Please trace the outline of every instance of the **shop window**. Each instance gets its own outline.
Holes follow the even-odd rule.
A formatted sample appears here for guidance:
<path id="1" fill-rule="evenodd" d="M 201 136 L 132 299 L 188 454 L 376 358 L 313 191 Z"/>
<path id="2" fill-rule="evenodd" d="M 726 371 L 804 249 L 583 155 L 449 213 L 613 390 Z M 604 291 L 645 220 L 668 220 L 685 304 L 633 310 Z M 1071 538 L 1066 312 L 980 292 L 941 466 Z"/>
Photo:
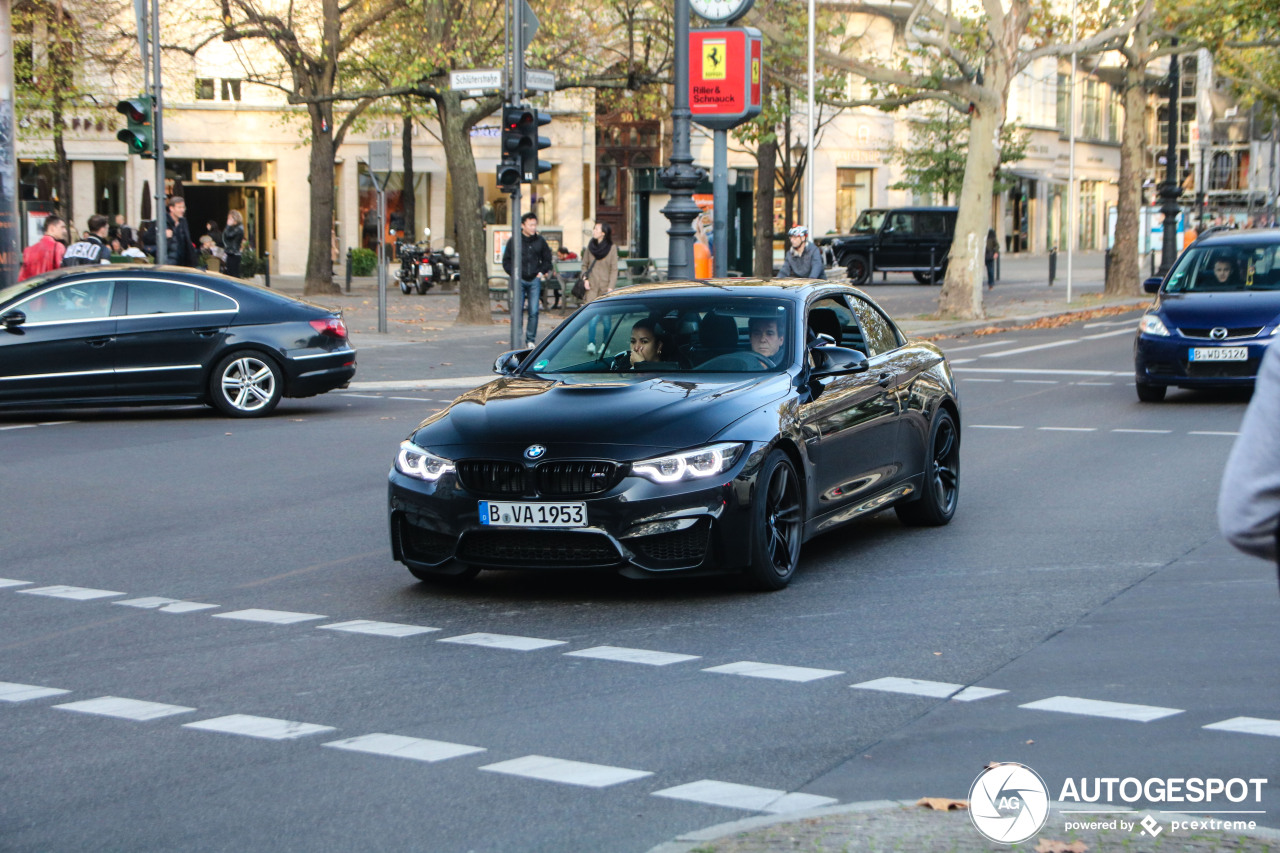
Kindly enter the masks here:
<path id="1" fill-rule="evenodd" d="M 850 231 L 859 214 L 864 210 L 872 206 L 872 184 L 874 171 L 870 169 L 841 168 L 837 170 L 837 232 L 846 233 Z"/>

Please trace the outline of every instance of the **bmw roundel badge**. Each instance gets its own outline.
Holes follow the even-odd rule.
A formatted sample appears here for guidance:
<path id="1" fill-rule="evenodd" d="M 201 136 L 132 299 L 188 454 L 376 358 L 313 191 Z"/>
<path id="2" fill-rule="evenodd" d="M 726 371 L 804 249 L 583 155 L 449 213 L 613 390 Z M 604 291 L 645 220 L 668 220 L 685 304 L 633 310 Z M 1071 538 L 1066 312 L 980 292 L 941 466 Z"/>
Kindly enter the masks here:
<path id="1" fill-rule="evenodd" d="M 534 460 L 541 458 L 545 454 L 546 450 L 545 446 L 539 444 L 535 444 L 530 446 L 524 451 L 524 455 L 527 459 Z"/>

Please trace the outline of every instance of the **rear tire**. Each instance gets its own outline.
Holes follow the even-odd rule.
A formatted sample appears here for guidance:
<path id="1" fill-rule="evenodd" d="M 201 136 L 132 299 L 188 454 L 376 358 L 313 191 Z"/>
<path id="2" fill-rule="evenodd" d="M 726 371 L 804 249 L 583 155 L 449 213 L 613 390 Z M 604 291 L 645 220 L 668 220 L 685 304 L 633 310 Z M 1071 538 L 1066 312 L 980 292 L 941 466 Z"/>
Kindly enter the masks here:
<path id="1" fill-rule="evenodd" d="M 751 540 L 751 561 L 746 570 L 747 583 L 755 590 L 775 591 L 786 587 L 797 568 L 803 531 L 802 484 L 788 456 L 780 450 L 774 450 L 765 461 L 756 480 L 752 509 Z"/>
<path id="2" fill-rule="evenodd" d="M 848 257 L 846 264 L 846 273 L 851 283 L 857 285 L 863 284 L 870 280 L 871 274 L 870 266 L 867 259 L 863 256 L 854 254 Z"/>
<path id="3" fill-rule="evenodd" d="M 896 513 L 903 523 L 912 526 L 941 526 L 950 522 L 958 505 L 960 464 L 959 453 L 959 431 L 950 413 L 942 408 L 935 417 L 932 427 L 924 480 L 919 499 L 894 506 Z"/>
<path id="4" fill-rule="evenodd" d="M 922 272 L 913 272 L 913 275 L 918 283 L 926 285 L 932 284 L 937 285 L 941 285 L 945 277 L 946 265 L 944 264 L 933 270 L 933 278 L 931 283 L 930 276 L 930 272 L 926 270 Z"/>
<path id="5" fill-rule="evenodd" d="M 1135 386 L 1138 399 L 1142 402 L 1150 403 L 1163 402 L 1168 386 L 1143 383 L 1139 382 Z"/>
<path id="6" fill-rule="evenodd" d="M 241 350 L 230 354 L 219 361 L 210 377 L 209 395 L 211 404 L 225 415 L 243 418 L 266 416 L 275 408 L 281 398 L 283 390 L 283 377 L 280 369 L 270 357 L 257 351 Z"/>
<path id="7" fill-rule="evenodd" d="M 414 287 L 418 295 L 425 295 L 431 285 L 419 278 Z"/>

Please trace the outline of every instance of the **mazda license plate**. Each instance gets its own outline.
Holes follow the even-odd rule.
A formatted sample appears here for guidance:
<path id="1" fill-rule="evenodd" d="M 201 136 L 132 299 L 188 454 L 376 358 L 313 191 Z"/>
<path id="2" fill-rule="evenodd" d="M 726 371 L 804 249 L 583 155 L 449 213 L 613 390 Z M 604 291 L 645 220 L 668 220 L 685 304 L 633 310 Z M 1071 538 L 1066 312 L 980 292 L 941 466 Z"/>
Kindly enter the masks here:
<path id="1" fill-rule="evenodd" d="M 1198 362 L 1209 361 L 1248 361 L 1248 347 L 1197 347 L 1190 349 L 1189 360 Z"/>
<path id="2" fill-rule="evenodd" d="M 586 502 L 544 503 L 520 502 L 479 501 L 479 519 L 482 524 L 496 526 L 565 528 L 587 526 Z"/>

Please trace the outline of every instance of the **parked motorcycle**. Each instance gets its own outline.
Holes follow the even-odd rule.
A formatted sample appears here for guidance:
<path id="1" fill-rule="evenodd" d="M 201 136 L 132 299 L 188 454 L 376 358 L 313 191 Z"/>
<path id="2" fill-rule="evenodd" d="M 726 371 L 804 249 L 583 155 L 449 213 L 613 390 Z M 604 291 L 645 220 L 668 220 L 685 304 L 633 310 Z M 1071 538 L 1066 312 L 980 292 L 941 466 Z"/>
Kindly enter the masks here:
<path id="1" fill-rule="evenodd" d="M 431 229 L 424 228 L 424 241 L 416 244 L 398 240 L 396 245 L 401 268 L 395 273 L 402 293 L 409 294 L 415 290 L 421 296 L 437 284 L 443 285 L 447 282 L 455 282 L 460 279 L 455 250 L 447 245 L 443 250 L 432 249 L 430 245 Z"/>

